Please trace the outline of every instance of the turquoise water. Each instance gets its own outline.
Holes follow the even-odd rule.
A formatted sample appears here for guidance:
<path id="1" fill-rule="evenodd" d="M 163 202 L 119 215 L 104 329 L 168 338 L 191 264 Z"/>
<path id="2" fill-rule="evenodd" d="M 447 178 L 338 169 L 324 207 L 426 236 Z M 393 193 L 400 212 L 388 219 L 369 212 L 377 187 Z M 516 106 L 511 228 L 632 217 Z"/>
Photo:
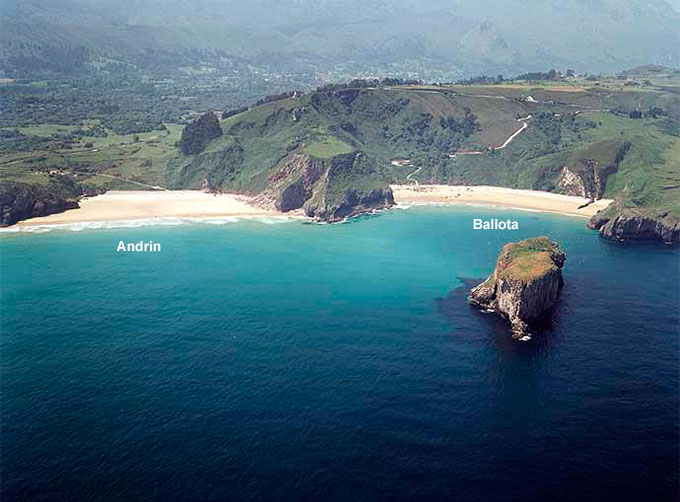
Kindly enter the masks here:
<path id="1" fill-rule="evenodd" d="M 612 500 L 678 500 L 678 314 L 680 279 L 678 250 L 656 245 L 620 246 L 600 240 L 579 219 L 526 212 L 502 213 L 519 221 L 520 231 L 472 231 L 472 217 L 500 217 L 492 209 L 423 207 L 388 212 L 342 225 L 238 221 L 220 226 L 201 224 L 1 236 L 1 433 L 2 500 Z M 567 255 L 564 290 L 552 320 L 528 343 L 512 342 L 503 321 L 466 304 L 467 280 L 486 277 L 503 242 L 544 234 L 560 242 Z M 115 253 L 119 240 L 160 242 L 161 253 Z"/>

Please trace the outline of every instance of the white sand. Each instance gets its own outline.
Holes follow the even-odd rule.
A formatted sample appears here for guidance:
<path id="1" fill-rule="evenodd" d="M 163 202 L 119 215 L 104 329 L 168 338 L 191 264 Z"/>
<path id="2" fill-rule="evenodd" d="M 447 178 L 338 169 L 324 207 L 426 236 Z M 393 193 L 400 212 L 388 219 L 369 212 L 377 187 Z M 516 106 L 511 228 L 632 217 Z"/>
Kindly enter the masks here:
<path id="1" fill-rule="evenodd" d="M 505 207 L 550 212 L 576 216 L 589 217 L 593 215 L 599 210 L 606 208 L 613 200 L 608 199 L 601 199 L 583 208 L 578 208 L 589 200 L 585 198 L 531 190 L 522 190 L 489 186 L 459 186 L 437 185 L 392 185 L 395 202 L 407 204 L 412 203 L 441 203 L 500 206 Z"/>
<path id="2" fill-rule="evenodd" d="M 197 191 L 110 191 L 102 195 L 85 198 L 80 201 L 80 208 L 43 217 L 39 217 L 19 222 L 16 226 L 56 225 L 78 223 L 134 220 L 175 217 L 198 218 L 275 216 L 282 214 L 272 209 L 259 207 L 248 196 L 229 194 L 210 194 Z M 550 212 L 587 217 L 608 206 L 611 200 L 600 200 L 581 209 L 577 209 L 588 199 L 531 190 L 519 190 L 487 186 L 470 187 L 437 185 L 391 185 L 396 203 L 438 203 L 491 205 Z"/>
<path id="3" fill-rule="evenodd" d="M 109 221 L 116 221 L 173 217 L 182 217 L 201 218 L 227 216 L 232 217 L 280 215 L 276 211 L 255 206 L 249 197 L 230 194 L 210 194 L 198 191 L 110 191 L 102 195 L 81 199 L 79 208 L 60 213 L 19 222 L 17 226 L 27 226 Z"/>

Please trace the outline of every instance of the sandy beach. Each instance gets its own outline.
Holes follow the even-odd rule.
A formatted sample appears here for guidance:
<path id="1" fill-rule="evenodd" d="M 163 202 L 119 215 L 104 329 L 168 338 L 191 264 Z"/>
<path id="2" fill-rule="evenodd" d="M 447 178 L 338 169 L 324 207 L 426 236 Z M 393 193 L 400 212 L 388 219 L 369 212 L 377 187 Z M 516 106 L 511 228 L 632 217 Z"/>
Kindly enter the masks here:
<path id="1" fill-rule="evenodd" d="M 417 203 L 478 204 L 548 212 L 585 217 L 590 217 L 598 211 L 607 207 L 612 201 L 608 199 L 602 199 L 580 209 L 578 208 L 589 200 L 585 198 L 531 190 L 524 190 L 487 186 L 407 185 L 392 185 L 395 202 L 406 204 Z"/>
<path id="2" fill-rule="evenodd" d="M 219 217 L 247 217 L 281 215 L 276 211 L 259 207 L 253 204 L 250 197 L 231 194 L 211 194 L 198 191 L 182 190 L 184 191 L 110 191 L 104 194 L 81 199 L 79 208 L 60 213 L 19 222 L 16 226 L 53 225 L 88 222 L 117 221 L 174 217 L 200 218 Z"/>
<path id="3" fill-rule="evenodd" d="M 249 196 L 230 194 L 211 194 L 198 191 L 183 190 L 179 191 L 110 191 L 102 195 L 81 199 L 79 208 L 43 217 L 34 218 L 17 223 L 18 227 L 114 221 L 142 220 L 158 218 L 199 218 L 276 216 L 282 214 L 274 210 L 257 206 Z M 478 204 L 550 212 L 585 217 L 589 217 L 607 206 L 611 200 L 601 200 L 579 209 L 588 199 L 531 190 L 520 190 L 487 186 L 472 187 L 436 185 L 392 185 L 395 202 L 404 204 L 425 203 Z"/>

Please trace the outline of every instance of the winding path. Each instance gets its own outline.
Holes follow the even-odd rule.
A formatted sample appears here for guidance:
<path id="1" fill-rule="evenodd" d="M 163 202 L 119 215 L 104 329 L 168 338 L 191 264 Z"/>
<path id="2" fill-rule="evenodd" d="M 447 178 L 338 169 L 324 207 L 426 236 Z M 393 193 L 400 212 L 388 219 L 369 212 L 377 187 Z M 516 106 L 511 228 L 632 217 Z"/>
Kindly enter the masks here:
<path id="1" fill-rule="evenodd" d="M 406 179 L 409 181 L 414 181 L 416 185 L 417 188 L 418 186 L 418 181 L 414 179 L 412 179 L 412 176 L 416 174 L 421 170 L 422 170 L 422 166 L 420 167 L 419 167 L 408 175 L 407 175 Z"/>
<path id="2" fill-rule="evenodd" d="M 492 150 L 498 150 L 503 149 L 509 145 L 518 135 L 528 127 L 526 120 L 530 119 L 533 116 L 529 115 L 527 117 L 516 119 L 521 122 L 522 122 L 522 126 L 510 136 L 507 138 L 503 144 L 499 146 L 491 147 Z"/>
<path id="3" fill-rule="evenodd" d="M 509 136 L 502 145 L 489 147 L 488 151 L 500 150 L 505 148 L 522 132 L 529 126 L 526 121 L 533 117 L 530 114 L 526 117 L 520 118 L 516 120 L 522 123 L 521 127 Z M 479 155 L 487 153 L 483 151 L 465 151 L 452 154 L 448 154 L 450 158 L 454 158 L 458 155 Z M 406 180 L 415 182 L 417 188 L 419 186 L 418 181 L 412 177 L 422 170 L 422 166 L 417 168 L 406 177 Z"/>
<path id="4" fill-rule="evenodd" d="M 526 121 L 532 118 L 532 114 L 527 116 L 528 117 L 518 118 L 517 121 L 522 123 L 521 127 L 513 133 L 500 145 L 488 147 L 487 151 L 491 151 L 500 150 L 505 148 L 522 132 L 529 126 Z M 464 151 L 450 154 L 449 155 L 450 158 L 454 158 L 458 155 L 478 155 L 485 154 L 485 151 Z"/>

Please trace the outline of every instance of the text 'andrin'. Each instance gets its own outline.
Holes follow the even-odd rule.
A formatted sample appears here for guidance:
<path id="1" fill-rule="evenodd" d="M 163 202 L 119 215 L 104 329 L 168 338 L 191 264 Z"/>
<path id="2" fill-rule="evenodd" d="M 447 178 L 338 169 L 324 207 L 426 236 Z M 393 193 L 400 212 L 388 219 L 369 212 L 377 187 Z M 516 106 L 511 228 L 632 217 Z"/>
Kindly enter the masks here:
<path id="1" fill-rule="evenodd" d="M 137 243 L 127 243 L 127 244 L 122 241 L 120 241 L 117 247 L 117 252 L 161 252 L 161 247 L 160 243 L 153 243 L 153 241 L 146 242 L 140 241 Z"/>
<path id="2" fill-rule="evenodd" d="M 501 220 L 495 219 L 487 220 L 477 219 L 473 219 L 473 229 L 480 230 L 518 230 L 518 222 L 511 220 Z"/>

